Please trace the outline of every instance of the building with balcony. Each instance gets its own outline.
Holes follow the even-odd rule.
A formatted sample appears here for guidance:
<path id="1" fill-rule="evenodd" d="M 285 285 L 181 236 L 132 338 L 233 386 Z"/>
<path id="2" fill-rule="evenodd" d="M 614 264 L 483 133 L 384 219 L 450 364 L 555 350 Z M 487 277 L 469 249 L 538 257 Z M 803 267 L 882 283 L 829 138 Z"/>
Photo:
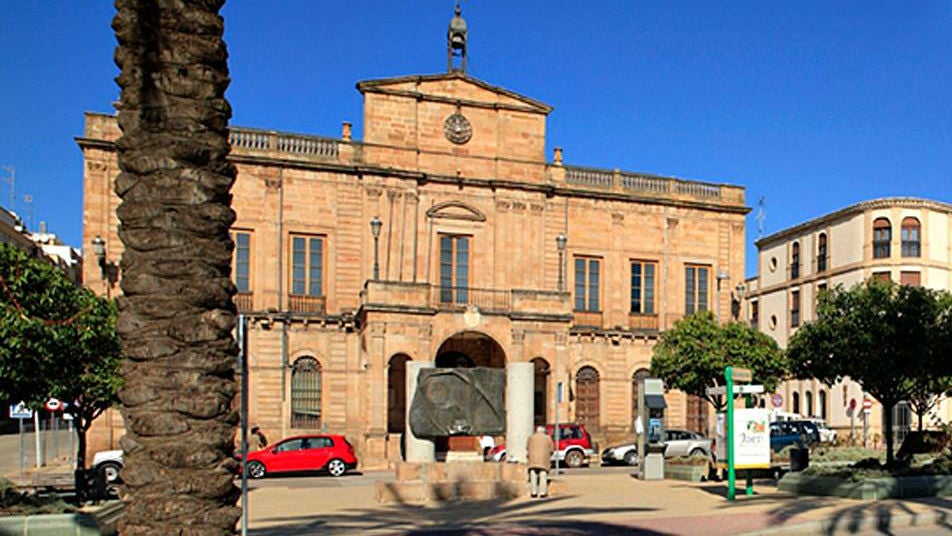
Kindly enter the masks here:
<path id="1" fill-rule="evenodd" d="M 841 286 L 849 288 L 870 278 L 879 278 L 909 285 L 919 285 L 942 290 L 952 290 L 952 204 L 913 198 L 884 198 L 859 203 L 778 232 L 758 240 L 758 275 L 746 282 L 746 318 L 757 329 L 771 336 L 783 347 L 801 324 L 814 319 L 819 292 Z M 823 418 L 842 435 L 848 435 L 850 427 L 850 400 L 856 400 L 859 408 L 864 396 L 860 386 L 848 379 L 830 388 L 815 380 L 788 381 L 779 389 L 784 401 L 783 411 Z M 907 430 L 913 417 L 905 403 L 896 408 L 895 420 L 900 436 Z M 871 433 L 880 434 L 882 430 L 882 407 L 876 402 L 869 417 Z M 933 416 L 947 423 L 952 418 L 952 404 L 942 404 Z M 854 424 L 859 430 L 862 420 L 861 409 L 856 409 Z"/>
<path id="2" fill-rule="evenodd" d="M 541 423 L 555 420 L 557 385 L 564 385 L 560 419 L 584 422 L 598 440 L 608 441 L 632 436 L 636 376 L 648 368 L 658 333 L 683 316 L 704 309 L 729 312 L 731 287 L 743 281 L 745 200 L 743 187 L 615 170 L 566 165 L 558 147 L 550 162 L 545 155 L 548 105 L 475 78 L 452 66 L 447 73 L 363 81 L 356 85 L 363 96 L 363 140 L 353 139 L 349 122 L 337 138 L 237 127 L 230 128 L 231 158 L 239 171 L 233 188 L 236 306 L 250 318 L 250 418 L 272 438 L 316 429 L 344 433 L 354 443 L 364 465 L 379 466 L 398 457 L 405 410 L 405 368 L 408 360 L 435 361 L 437 366 L 503 366 L 509 362 L 533 362 L 536 370 L 535 421 Z M 114 116 L 88 112 L 79 145 L 84 155 L 84 243 L 105 239 L 107 263 L 117 263 L 123 250 L 117 232 L 115 181 L 118 170 L 114 143 L 120 134 Z M 706 404 L 673 391 L 668 397 L 670 424 L 708 431 Z M 91 437 L 98 447 L 118 439 L 119 417 L 112 415 Z M 87 266 L 86 282 L 101 293 L 114 291 L 95 266 Z"/>

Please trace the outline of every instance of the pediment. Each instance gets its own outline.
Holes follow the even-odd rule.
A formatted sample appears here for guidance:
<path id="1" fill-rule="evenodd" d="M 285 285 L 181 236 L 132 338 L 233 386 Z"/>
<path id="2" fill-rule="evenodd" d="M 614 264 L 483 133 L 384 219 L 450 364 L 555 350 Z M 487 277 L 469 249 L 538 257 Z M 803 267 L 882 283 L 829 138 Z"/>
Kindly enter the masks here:
<path id="1" fill-rule="evenodd" d="M 532 98 L 463 74 L 454 72 L 445 74 L 408 76 L 364 81 L 358 83 L 357 88 L 362 92 L 395 94 L 418 99 L 507 107 L 536 113 L 547 114 L 552 111 L 552 107 Z"/>
<path id="2" fill-rule="evenodd" d="M 447 219 L 486 222 L 486 217 L 481 211 L 462 202 L 456 201 L 449 201 L 435 205 L 427 210 L 426 214 L 429 218 L 440 219 Z"/>

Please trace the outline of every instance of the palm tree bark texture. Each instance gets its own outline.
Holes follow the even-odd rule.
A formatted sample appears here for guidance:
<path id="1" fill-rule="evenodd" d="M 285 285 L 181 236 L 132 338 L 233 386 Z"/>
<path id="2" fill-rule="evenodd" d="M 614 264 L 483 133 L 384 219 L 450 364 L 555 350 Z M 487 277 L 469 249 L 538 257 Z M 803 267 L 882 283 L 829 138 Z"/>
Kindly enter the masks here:
<path id="1" fill-rule="evenodd" d="M 228 231 L 236 216 L 230 206 L 235 169 L 228 161 L 227 124 L 232 112 L 224 94 L 230 83 L 220 10 L 225 0 L 116 0 L 117 13 L 112 23 L 118 43 L 114 59 L 120 68 L 118 122 L 123 134 L 117 143 L 120 172 L 114 188 L 122 200 L 117 210 L 120 237 L 123 244 L 120 312 L 117 327 L 126 357 L 123 370 L 125 383 L 120 393 L 126 434 L 120 442 L 125 458 L 123 499 L 127 507 L 119 529 L 123 535 L 157 534 L 203 535 L 232 534 L 241 512 L 236 505 L 239 493 L 233 479 L 237 463 L 232 457 L 238 415 L 234 411 L 236 343 L 232 335 L 236 311 L 231 299 L 235 291 L 230 278 L 233 245 Z"/>

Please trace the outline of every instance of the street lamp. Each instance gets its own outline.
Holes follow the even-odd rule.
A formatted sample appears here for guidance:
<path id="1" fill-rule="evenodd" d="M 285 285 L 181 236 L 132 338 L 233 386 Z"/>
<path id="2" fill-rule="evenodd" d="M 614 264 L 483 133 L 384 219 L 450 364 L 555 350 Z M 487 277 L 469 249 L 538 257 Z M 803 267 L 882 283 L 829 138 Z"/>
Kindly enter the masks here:
<path id="1" fill-rule="evenodd" d="M 103 280 L 107 280 L 107 272 L 106 255 L 105 240 L 97 234 L 92 241 L 93 251 L 101 271 L 101 276 Z"/>
<path id="2" fill-rule="evenodd" d="M 374 237 L 374 252 L 373 275 L 373 280 L 379 280 L 379 266 L 378 249 L 379 237 L 382 226 L 382 222 L 378 216 L 374 216 L 370 223 L 373 239 Z"/>
<path id="3" fill-rule="evenodd" d="M 564 290 L 564 254 L 567 244 L 567 237 L 563 232 L 556 236 L 556 241 L 559 254 L 558 291 L 563 292 Z"/>
<path id="4" fill-rule="evenodd" d="M 740 319 L 740 316 L 742 308 L 742 302 L 746 292 L 746 286 L 742 281 L 735 286 L 736 298 L 733 298 L 731 303 L 732 315 L 735 321 Z"/>

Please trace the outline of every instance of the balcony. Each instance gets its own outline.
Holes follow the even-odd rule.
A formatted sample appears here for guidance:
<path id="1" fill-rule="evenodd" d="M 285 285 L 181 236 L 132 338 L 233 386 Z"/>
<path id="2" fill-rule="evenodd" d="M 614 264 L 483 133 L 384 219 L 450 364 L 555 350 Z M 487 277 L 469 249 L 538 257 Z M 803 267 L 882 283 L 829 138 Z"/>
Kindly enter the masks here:
<path id="1" fill-rule="evenodd" d="M 565 173 L 564 177 L 565 183 L 593 189 L 611 190 L 641 196 L 683 198 L 706 202 L 714 202 L 728 204 L 744 204 L 744 189 L 736 186 L 709 183 L 648 174 L 605 169 L 575 166 L 564 166 Z"/>
<path id="2" fill-rule="evenodd" d="M 321 296 L 293 295 L 288 295 L 288 311 L 296 313 L 324 314 L 326 310 L 326 296 Z"/>
<path id="3" fill-rule="evenodd" d="M 242 292 L 236 294 L 233 298 L 234 302 L 239 313 L 248 313 L 254 311 L 254 306 L 253 293 L 249 292 Z"/>
<path id="4" fill-rule="evenodd" d="M 461 313 L 471 307 L 479 309 L 482 313 L 515 316 L 532 315 L 569 317 L 570 311 L 569 293 L 529 289 L 503 289 L 460 287 L 443 287 L 426 283 L 420 283 L 368 280 L 361 293 L 361 305 L 368 310 L 402 310 L 408 312 L 421 312 L 428 311 Z"/>
<path id="5" fill-rule="evenodd" d="M 628 320 L 628 328 L 632 330 L 639 330 L 658 331 L 659 327 L 659 322 L 658 315 L 653 314 L 631 313 L 630 312 Z"/>

